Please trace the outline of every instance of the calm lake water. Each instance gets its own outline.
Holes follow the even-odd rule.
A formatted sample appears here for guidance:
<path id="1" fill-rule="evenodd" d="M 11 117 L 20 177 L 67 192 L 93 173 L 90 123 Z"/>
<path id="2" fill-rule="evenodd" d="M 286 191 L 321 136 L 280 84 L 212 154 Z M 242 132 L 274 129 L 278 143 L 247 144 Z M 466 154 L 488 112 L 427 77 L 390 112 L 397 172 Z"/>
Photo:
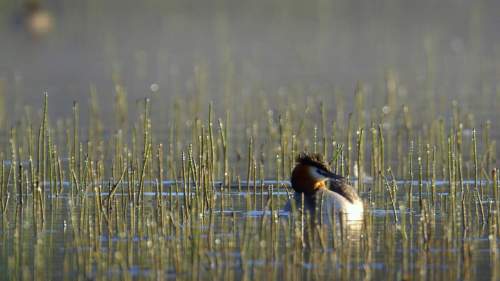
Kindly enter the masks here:
<path id="1" fill-rule="evenodd" d="M 32 195 L 26 195 L 23 208 L 15 202 L 20 198 L 11 198 L 0 231 L 0 269 L 4 272 L 2 280 L 25 279 L 49 280 L 66 279 L 119 279 L 123 278 L 142 279 L 212 279 L 209 271 L 229 267 L 236 276 L 244 276 L 241 266 L 241 252 L 233 248 L 229 241 L 245 232 L 254 233 L 265 230 L 265 235 L 277 235 L 278 239 L 289 239 L 288 234 L 271 232 L 267 229 L 263 230 L 262 225 L 275 220 L 274 227 L 282 226 L 281 232 L 287 229 L 287 223 L 295 220 L 299 214 L 293 214 L 280 210 L 287 200 L 289 190 L 266 185 L 258 185 L 255 190 L 245 187 L 219 190 L 215 193 L 216 209 L 197 216 L 213 217 L 210 223 L 178 226 L 196 228 L 190 235 L 198 235 L 200 239 L 211 240 L 215 246 L 205 252 L 199 263 L 193 263 L 191 272 L 179 271 L 173 263 L 168 262 L 160 267 L 154 262 L 157 257 L 150 254 L 151 248 L 164 252 L 172 251 L 172 239 L 181 244 L 186 237 L 180 237 L 176 231 L 155 233 L 159 226 L 154 223 L 158 208 L 155 191 L 144 192 L 144 203 L 140 206 L 119 207 L 118 213 L 124 212 L 123 220 L 98 234 L 95 228 L 96 216 L 92 209 L 81 209 L 97 198 L 95 193 L 82 194 L 73 197 L 68 193 L 58 197 L 48 196 L 45 201 L 45 214 L 43 226 L 33 213 Z M 409 278 L 419 278 L 430 279 L 451 277 L 460 279 L 473 278 L 484 280 L 496 278 L 495 262 L 488 230 L 485 224 L 468 230 L 462 238 L 446 232 L 453 231 L 455 226 L 447 225 L 442 214 L 445 210 L 437 211 L 433 222 L 425 230 L 419 223 L 423 218 L 419 211 L 405 212 L 406 228 L 406 239 L 394 227 L 394 212 L 386 197 L 362 192 L 371 226 L 368 233 L 361 222 L 351 222 L 344 226 L 343 236 L 335 236 L 336 242 L 331 241 L 321 249 L 305 247 L 300 260 L 294 267 L 301 267 L 302 279 L 317 271 L 329 276 L 348 280 L 365 277 L 372 279 L 398 280 Z M 244 261 L 252 276 L 280 276 L 287 267 L 283 263 L 287 262 L 285 255 L 290 253 L 289 244 L 275 240 L 277 253 L 271 259 L 257 255 Z M 177 212 L 174 204 L 182 204 L 185 194 L 169 182 L 163 189 L 162 197 L 167 211 L 171 201 L 174 205 L 173 212 Z M 436 209 L 444 208 L 448 196 L 446 184 L 437 184 Z M 338 254 L 344 255 L 345 247 L 349 247 L 349 259 L 339 258 L 328 261 L 316 261 L 318 253 L 326 259 Z M 401 203 L 406 200 L 408 186 L 401 181 L 397 196 Z M 117 207 L 130 195 L 119 190 L 116 194 Z M 361 253 L 366 246 L 368 236 L 372 239 L 368 261 Z M 340 231 L 338 221 L 336 227 L 328 226 L 324 231 L 331 232 Z M 423 246 L 420 241 L 421 235 L 433 239 Z M 401 224 L 403 209 L 395 211 Z M 419 194 L 415 191 L 413 204 L 418 205 Z M 485 197 L 483 205 L 487 209 L 491 201 Z M 127 257 L 120 266 L 120 254 Z M 109 193 L 103 192 L 101 198 L 105 199 Z M 160 240 L 164 241 L 161 247 L 155 244 Z M 251 247 L 259 246 L 259 242 L 252 243 Z M 467 253 L 464 244 L 471 247 Z M 131 211 L 137 213 L 133 219 Z M 374 187 L 368 183 L 365 188 Z M 431 196 L 426 190 L 425 197 Z M 122 227 L 125 231 L 116 231 Z M 471 209 L 479 207 L 470 205 Z"/>

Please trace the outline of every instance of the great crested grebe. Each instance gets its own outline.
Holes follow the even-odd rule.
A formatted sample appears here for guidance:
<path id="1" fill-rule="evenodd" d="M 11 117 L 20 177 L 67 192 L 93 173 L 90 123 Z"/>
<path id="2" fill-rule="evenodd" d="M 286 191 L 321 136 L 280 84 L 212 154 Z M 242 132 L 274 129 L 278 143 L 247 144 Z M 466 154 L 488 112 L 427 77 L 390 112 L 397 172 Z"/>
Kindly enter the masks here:
<path id="1" fill-rule="evenodd" d="M 344 177 L 337 175 L 332 172 L 319 154 L 309 154 L 301 153 L 296 160 L 296 165 L 292 172 L 291 181 L 292 187 L 295 191 L 294 198 L 290 200 L 285 207 L 285 210 L 291 211 L 291 200 L 294 200 L 297 208 L 301 207 L 302 195 L 304 196 L 304 208 L 312 213 L 319 211 L 323 213 L 323 217 L 330 221 L 333 212 L 335 215 L 342 214 L 348 220 L 362 220 L 363 216 L 363 203 L 354 188 L 347 183 Z M 325 183 L 330 180 L 330 189 Z"/>

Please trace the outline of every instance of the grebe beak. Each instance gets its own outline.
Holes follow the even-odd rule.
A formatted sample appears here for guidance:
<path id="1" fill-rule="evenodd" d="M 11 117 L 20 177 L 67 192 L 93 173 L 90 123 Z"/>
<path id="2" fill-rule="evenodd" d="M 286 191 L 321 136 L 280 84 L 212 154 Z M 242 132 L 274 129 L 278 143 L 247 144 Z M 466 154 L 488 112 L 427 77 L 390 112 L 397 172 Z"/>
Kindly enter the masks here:
<path id="1" fill-rule="evenodd" d="M 338 175 L 328 171 L 322 170 L 318 170 L 318 173 L 323 176 L 324 176 L 329 180 L 336 181 L 340 181 L 344 179 L 342 176 Z"/>

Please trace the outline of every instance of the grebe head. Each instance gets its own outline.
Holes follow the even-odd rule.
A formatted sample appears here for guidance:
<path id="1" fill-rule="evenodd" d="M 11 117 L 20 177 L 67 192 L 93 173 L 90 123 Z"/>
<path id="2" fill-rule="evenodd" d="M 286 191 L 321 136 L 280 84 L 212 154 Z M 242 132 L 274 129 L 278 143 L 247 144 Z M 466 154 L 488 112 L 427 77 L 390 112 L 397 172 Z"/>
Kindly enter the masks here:
<path id="1" fill-rule="evenodd" d="M 303 193 L 306 195 L 311 195 L 320 189 L 326 187 L 326 180 L 335 180 L 337 181 L 345 179 L 344 178 L 333 173 L 326 162 L 324 162 L 320 154 L 311 154 L 301 153 L 296 160 L 296 165 L 292 172 L 291 183 L 292 183 L 292 187 L 296 192 Z"/>

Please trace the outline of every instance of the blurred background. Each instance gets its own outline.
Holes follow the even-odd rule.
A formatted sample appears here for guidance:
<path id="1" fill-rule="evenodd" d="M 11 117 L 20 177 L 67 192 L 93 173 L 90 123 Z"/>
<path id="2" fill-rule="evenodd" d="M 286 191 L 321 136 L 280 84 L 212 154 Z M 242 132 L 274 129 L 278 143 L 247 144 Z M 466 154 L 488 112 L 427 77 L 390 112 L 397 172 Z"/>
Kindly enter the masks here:
<path id="1" fill-rule="evenodd" d="M 369 107 L 386 104 L 387 81 L 393 81 L 398 98 L 417 109 L 424 109 L 435 103 L 444 108 L 435 111 L 446 111 L 452 99 L 475 109 L 479 118 L 495 118 L 499 93 L 500 57 L 500 1 L 440 0 L 401 1 L 393 0 L 360 1 L 323 0 L 303 1 L 299 0 L 205 1 L 183 0 L 92 0 L 82 1 L 42 0 L 8 1 L 0 0 L 0 89 L 5 97 L 2 102 L 8 115 L 19 114 L 25 104 L 41 105 L 43 92 L 48 92 L 51 103 L 51 115 L 71 115 L 71 103 L 76 100 L 85 106 L 92 88 L 101 107 L 104 120 L 111 110 L 117 91 L 126 91 L 126 98 L 130 103 L 151 95 L 161 96 L 161 104 L 167 104 L 176 98 L 180 99 L 197 97 L 198 106 L 205 109 L 204 102 L 212 101 L 219 110 L 240 105 L 243 97 L 257 94 L 269 97 L 286 94 L 291 91 L 300 92 L 303 96 L 335 93 L 344 97 L 347 111 L 358 82 L 362 82 Z"/>

